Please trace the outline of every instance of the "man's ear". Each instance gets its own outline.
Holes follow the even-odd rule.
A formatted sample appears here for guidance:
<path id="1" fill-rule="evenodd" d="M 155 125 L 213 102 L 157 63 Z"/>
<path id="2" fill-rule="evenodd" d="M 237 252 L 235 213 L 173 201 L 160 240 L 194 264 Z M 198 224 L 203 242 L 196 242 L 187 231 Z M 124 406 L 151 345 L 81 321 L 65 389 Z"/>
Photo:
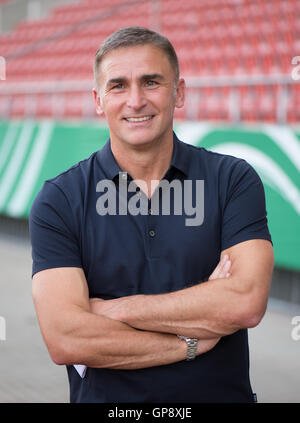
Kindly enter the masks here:
<path id="1" fill-rule="evenodd" d="M 185 80 L 182 78 L 180 78 L 177 83 L 176 90 L 175 108 L 181 108 L 184 106 L 185 98 L 185 93 L 186 87 Z"/>
<path id="2" fill-rule="evenodd" d="M 103 115 L 104 113 L 102 106 L 102 103 L 99 94 L 98 89 L 97 91 L 94 87 L 93 92 L 94 98 L 96 109 L 96 113 L 99 115 Z"/>

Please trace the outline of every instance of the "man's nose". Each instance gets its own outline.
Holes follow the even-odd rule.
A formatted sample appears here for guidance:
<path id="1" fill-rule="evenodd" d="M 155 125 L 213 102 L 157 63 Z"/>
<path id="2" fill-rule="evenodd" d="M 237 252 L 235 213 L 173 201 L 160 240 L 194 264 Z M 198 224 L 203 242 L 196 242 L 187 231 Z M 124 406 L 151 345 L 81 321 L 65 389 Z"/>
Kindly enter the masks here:
<path id="1" fill-rule="evenodd" d="M 142 87 L 136 86 L 132 86 L 129 91 L 128 96 L 127 102 L 127 106 L 133 109 L 137 110 L 142 108 L 146 104 L 146 100 Z"/>

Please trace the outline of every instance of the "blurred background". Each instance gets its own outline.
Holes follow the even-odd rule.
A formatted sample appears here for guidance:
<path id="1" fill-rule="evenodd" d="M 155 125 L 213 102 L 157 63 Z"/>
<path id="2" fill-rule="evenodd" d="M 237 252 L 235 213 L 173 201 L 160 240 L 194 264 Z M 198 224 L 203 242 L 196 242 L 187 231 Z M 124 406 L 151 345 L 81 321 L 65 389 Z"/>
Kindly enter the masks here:
<path id="1" fill-rule="evenodd" d="M 185 108 L 176 110 L 175 132 L 184 141 L 223 153 L 244 158 L 257 170 L 265 187 L 269 226 L 274 245 L 275 265 L 268 308 L 264 319 L 257 328 L 249 330 L 252 384 L 260 402 L 300 402 L 300 136 L 300 0 L 5 0 L 0 0 L 0 402 L 68 402 L 68 383 L 65 369 L 51 362 L 40 334 L 31 297 L 31 254 L 27 220 L 32 202 L 45 180 L 56 175 L 103 146 L 108 137 L 108 127 L 96 114 L 92 95 L 94 55 L 101 43 L 110 33 L 124 26 L 138 25 L 158 31 L 169 38 L 177 51 L 182 75 L 188 86 Z"/>

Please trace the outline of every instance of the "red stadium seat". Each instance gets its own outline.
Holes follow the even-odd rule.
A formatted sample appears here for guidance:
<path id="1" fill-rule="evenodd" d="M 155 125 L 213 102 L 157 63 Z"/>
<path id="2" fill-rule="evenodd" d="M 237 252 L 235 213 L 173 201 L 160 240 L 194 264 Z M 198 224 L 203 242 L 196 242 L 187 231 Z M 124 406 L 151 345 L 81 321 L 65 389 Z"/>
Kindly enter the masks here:
<path id="1" fill-rule="evenodd" d="M 94 54 L 102 41 L 113 31 L 125 26 L 134 25 L 157 28 L 172 41 L 178 54 L 182 75 L 187 76 L 222 76 L 291 74 L 291 58 L 298 54 L 300 46 L 300 2 L 295 0 L 273 0 L 269 2 L 262 0 L 245 0 L 238 3 L 227 0 L 187 0 L 183 2 L 179 0 L 160 0 L 160 9 L 156 9 L 149 2 L 133 3 L 123 0 L 82 0 L 73 4 L 62 5 L 53 10 L 49 16 L 43 19 L 20 23 L 11 33 L 0 36 L 0 44 L 1 54 L 7 58 L 7 73 L 12 81 L 37 81 L 91 80 Z M 241 88 L 241 118 L 249 120 L 255 119 L 273 121 L 276 117 L 276 89 L 261 86 L 254 88 Z M 192 118 L 229 119 L 228 106 L 229 93 L 226 88 L 213 90 L 209 88 L 194 91 L 194 99 L 189 101 L 197 108 L 189 113 Z M 76 105 L 66 94 L 64 116 L 77 117 L 82 115 L 84 96 L 76 93 Z M 33 109 L 33 103 L 20 96 L 11 98 L 11 111 L 16 116 Z M 39 96 L 36 111 L 39 116 L 51 116 L 53 109 L 50 96 Z M 291 87 L 289 95 L 288 119 L 293 121 L 300 118 L 290 104 L 299 106 L 296 98 L 297 88 Z M 186 118 L 188 108 L 176 111 L 178 118 Z M 0 101 L 0 113 L 4 115 L 6 109 Z"/>

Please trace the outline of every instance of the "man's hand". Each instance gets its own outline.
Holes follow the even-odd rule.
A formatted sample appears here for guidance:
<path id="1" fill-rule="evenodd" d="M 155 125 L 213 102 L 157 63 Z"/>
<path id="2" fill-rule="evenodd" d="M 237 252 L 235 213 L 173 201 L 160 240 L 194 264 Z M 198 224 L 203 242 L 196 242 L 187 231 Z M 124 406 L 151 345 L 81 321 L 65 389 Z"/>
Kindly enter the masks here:
<path id="1" fill-rule="evenodd" d="M 225 254 L 221 259 L 216 267 L 210 276 L 208 280 L 212 280 L 220 278 L 226 278 L 230 277 L 230 275 L 229 270 L 230 272 L 231 263 L 229 255 Z"/>

